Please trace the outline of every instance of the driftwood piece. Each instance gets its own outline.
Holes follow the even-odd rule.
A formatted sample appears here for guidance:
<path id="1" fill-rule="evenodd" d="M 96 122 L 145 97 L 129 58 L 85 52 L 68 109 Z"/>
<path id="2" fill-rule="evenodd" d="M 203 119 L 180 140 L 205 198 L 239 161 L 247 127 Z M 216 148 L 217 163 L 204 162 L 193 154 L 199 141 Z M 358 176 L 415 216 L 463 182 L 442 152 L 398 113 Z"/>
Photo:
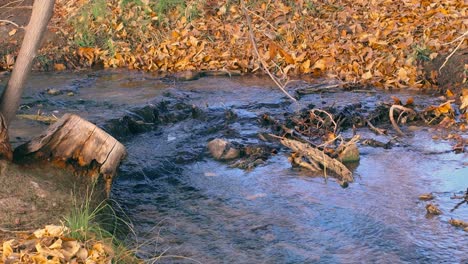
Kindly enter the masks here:
<path id="1" fill-rule="evenodd" d="M 292 139 L 283 138 L 279 141 L 285 146 L 289 148 L 293 151 L 307 158 L 313 162 L 318 163 L 325 169 L 330 170 L 336 173 L 342 183 L 346 183 L 353 182 L 354 179 L 351 171 L 339 161 L 328 156 L 324 152 L 305 143 L 300 142 Z"/>
<path id="2" fill-rule="evenodd" d="M 71 165 L 75 172 L 91 176 L 95 179 L 102 175 L 105 181 L 107 194 L 109 193 L 113 177 L 115 174 L 118 166 L 126 154 L 125 147 L 114 138 L 93 124 L 76 115 L 70 114 L 66 114 L 55 123 L 48 128 L 44 133 L 15 149 L 14 157 L 17 161 L 27 157 L 33 157 L 34 159 L 49 160 L 53 162 L 67 166 Z"/>

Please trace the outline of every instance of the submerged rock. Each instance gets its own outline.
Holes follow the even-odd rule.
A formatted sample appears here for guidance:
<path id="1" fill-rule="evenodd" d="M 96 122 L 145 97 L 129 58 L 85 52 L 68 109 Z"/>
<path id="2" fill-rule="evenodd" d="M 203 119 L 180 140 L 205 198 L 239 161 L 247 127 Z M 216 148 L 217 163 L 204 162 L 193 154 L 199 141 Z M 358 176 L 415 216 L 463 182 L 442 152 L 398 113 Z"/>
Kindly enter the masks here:
<path id="1" fill-rule="evenodd" d="M 420 200 L 426 201 L 434 199 L 434 197 L 432 193 L 425 193 L 427 194 L 423 194 L 418 197 L 419 201 Z"/>
<path id="2" fill-rule="evenodd" d="M 233 144 L 226 140 L 218 138 L 215 139 L 210 141 L 207 146 L 210 153 L 216 160 L 231 160 L 240 157 L 240 149 L 236 148 Z"/>
<path id="3" fill-rule="evenodd" d="M 352 162 L 356 162 L 360 160 L 360 153 L 356 143 L 352 143 L 343 150 L 339 155 L 339 160 L 344 163 Z"/>
<path id="4" fill-rule="evenodd" d="M 442 211 L 435 205 L 431 203 L 430 203 L 426 205 L 426 209 L 428 214 L 434 215 L 438 215 L 442 214 Z"/>

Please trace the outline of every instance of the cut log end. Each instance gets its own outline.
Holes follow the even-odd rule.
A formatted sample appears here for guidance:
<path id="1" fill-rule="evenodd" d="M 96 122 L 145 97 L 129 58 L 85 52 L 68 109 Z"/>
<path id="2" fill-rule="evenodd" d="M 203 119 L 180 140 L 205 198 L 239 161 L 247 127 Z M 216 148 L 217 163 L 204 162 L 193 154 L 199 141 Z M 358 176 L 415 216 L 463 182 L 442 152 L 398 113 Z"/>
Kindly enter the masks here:
<path id="1" fill-rule="evenodd" d="M 98 127 L 76 115 L 66 114 L 54 124 L 49 127 L 44 133 L 15 149 L 14 156 L 15 160 L 19 161 L 28 159 L 43 160 L 48 160 L 61 167 L 71 168 L 76 174 L 89 176 L 94 180 L 100 177 L 105 181 L 106 191 L 109 194 L 113 178 L 120 163 L 126 155 L 126 151 L 124 146 L 114 138 Z"/>

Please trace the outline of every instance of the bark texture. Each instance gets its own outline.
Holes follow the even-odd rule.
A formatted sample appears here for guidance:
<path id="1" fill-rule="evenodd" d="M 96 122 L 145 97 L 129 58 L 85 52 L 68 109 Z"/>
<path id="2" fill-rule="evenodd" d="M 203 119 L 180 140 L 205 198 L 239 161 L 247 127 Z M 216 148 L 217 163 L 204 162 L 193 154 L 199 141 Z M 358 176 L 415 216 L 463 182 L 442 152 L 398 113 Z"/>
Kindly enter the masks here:
<path id="1" fill-rule="evenodd" d="M 54 124 L 49 127 L 43 134 L 22 145 L 15 149 L 14 156 L 16 160 L 21 160 L 30 157 L 41 160 L 49 160 L 56 164 L 66 166 L 71 166 L 75 172 L 97 178 L 102 176 L 105 181 L 106 187 L 106 191 L 109 193 L 113 178 L 116 172 L 118 166 L 126 154 L 125 147 L 114 138 L 100 128 L 76 115 L 66 114 Z"/>
<path id="2" fill-rule="evenodd" d="M 10 143 L 9 144 L 8 128 L 6 124 L 5 120 L 2 114 L 0 112 L 0 160 L 6 160 L 11 161 L 12 159 L 12 149 Z"/>
<path id="3" fill-rule="evenodd" d="M 6 125 L 8 126 L 14 117 L 17 110 L 26 80 L 31 70 L 32 64 L 35 57 L 48 23 L 52 15 L 55 2 L 55 0 L 35 0 L 30 21 L 27 27 L 24 39 L 10 79 L 8 83 L 7 87 L 4 91 L 0 100 L 0 113 L 2 113 L 4 117 Z"/>

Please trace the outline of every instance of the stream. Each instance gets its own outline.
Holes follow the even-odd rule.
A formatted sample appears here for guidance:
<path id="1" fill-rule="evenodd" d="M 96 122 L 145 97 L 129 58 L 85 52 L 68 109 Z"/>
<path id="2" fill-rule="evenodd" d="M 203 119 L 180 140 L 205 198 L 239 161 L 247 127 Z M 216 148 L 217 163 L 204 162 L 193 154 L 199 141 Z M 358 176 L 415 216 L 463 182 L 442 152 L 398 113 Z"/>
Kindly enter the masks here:
<path id="1" fill-rule="evenodd" d="M 361 160 L 352 169 L 356 180 L 344 189 L 331 178 L 325 179 L 319 174 L 291 167 L 286 149 L 281 148 L 264 163 L 249 171 L 230 167 L 229 163 L 215 161 L 206 150 L 207 141 L 219 137 L 244 144 L 261 144 L 258 133 L 269 131 L 257 121 L 265 113 L 278 118 L 313 104 L 316 108 L 360 104 L 363 110 L 370 110 L 380 102 L 392 102 L 391 95 L 404 101 L 411 96 L 417 104 L 437 105 L 442 102 L 435 96 L 415 91 L 383 91 L 379 90 L 326 92 L 308 94 L 301 97 L 298 105 L 292 102 L 266 78 L 257 76 L 207 77 L 185 82 L 150 74 L 127 71 L 96 71 L 98 72 L 33 74 L 22 101 L 21 114 L 34 114 L 38 112 L 60 116 L 67 112 L 76 113 L 106 129 L 127 147 L 128 156 L 121 166 L 112 191 L 112 198 L 118 202 L 133 223 L 140 256 L 146 259 L 161 256 L 158 263 L 468 263 L 468 233 L 447 223 L 452 218 L 468 221 L 468 205 L 463 205 L 455 211 L 449 212 L 460 200 L 449 198 L 455 194 L 462 195 L 468 186 L 468 157 L 466 153 L 456 154 L 451 151 L 454 142 L 432 138 L 442 132 L 429 127 L 405 125 L 401 127 L 411 136 L 399 138 L 391 150 L 360 145 Z M 11 139 L 16 146 L 48 127 L 35 121 L 18 119 L 11 126 Z M 419 200 L 417 196 L 430 192 L 436 197 L 433 201 L 444 213 L 439 216 L 427 216 L 425 207 L 428 202 Z M 357 130 L 361 137 L 387 141 L 396 135 L 389 125 L 390 136 L 377 136 L 365 127 Z M 292 85 L 291 91 L 307 84 L 303 81 Z M 46 89 L 60 90 L 58 95 L 47 94 Z M 343 134 L 352 135 L 349 130 Z"/>

